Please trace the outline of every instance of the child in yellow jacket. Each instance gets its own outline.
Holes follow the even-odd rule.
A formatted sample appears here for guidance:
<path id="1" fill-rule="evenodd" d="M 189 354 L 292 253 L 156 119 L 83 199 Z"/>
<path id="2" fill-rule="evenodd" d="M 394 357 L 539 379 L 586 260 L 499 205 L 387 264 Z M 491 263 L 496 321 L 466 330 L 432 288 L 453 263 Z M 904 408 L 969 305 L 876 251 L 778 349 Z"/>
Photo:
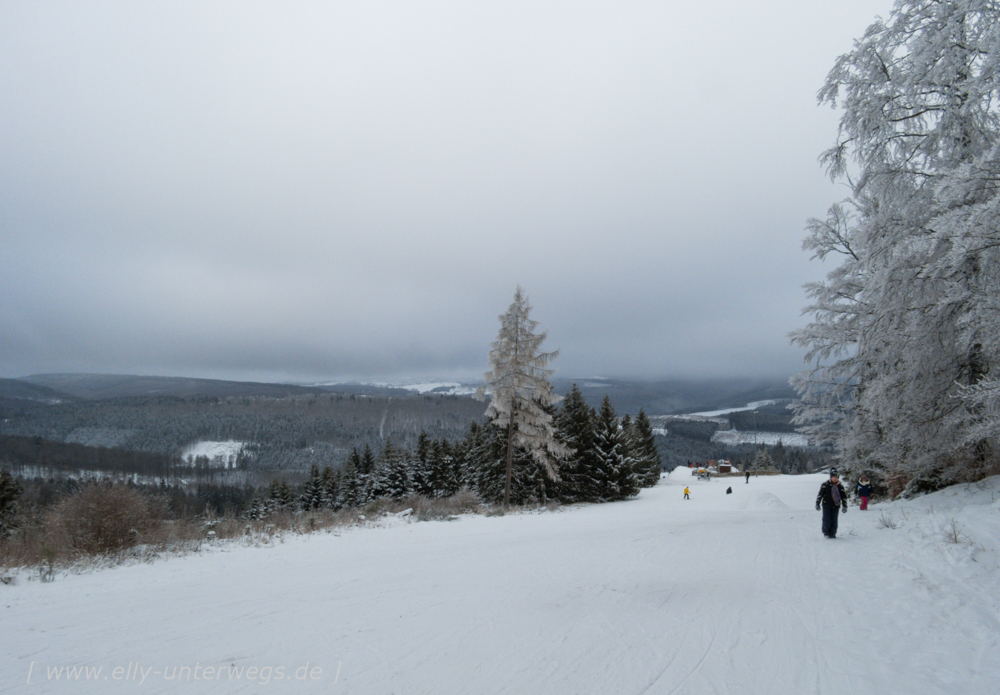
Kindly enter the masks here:
<path id="1" fill-rule="evenodd" d="M 690 499 L 689 494 L 689 488 L 687 487 L 685 487 L 684 494 L 684 499 Z"/>

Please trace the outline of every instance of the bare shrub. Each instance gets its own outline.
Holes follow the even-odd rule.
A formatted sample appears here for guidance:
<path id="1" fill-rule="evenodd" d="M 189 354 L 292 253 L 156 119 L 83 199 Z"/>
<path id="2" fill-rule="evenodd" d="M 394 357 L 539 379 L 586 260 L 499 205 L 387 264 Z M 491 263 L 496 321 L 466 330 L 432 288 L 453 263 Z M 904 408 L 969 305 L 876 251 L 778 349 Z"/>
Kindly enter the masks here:
<path id="1" fill-rule="evenodd" d="M 478 497 L 468 489 L 463 489 L 453 495 L 439 498 L 430 498 L 422 496 L 412 496 L 403 501 L 406 507 L 412 508 L 418 521 L 445 520 L 461 514 L 472 513 L 481 513 L 484 508 Z"/>
<path id="2" fill-rule="evenodd" d="M 167 511 L 161 502 L 127 486 L 106 484 L 92 484 L 84 487 L 79 492 L 60 501 L 53 509 L 46 520 L 47 534 L 63 541 L 62 545 L 75 552 L 90 555 L 115 554 L 148 540 L 149 536 L 160 530 Z"/>
<path id="3" fill-rule="evenodd" d="M 381 498 L 370 502 L 362 508 L 355 510 L 344 510 L 338 513 L 349 513 L 353 511 L 355 522 L 360 514 L 369 519 L 388 514 L 397 515 L 408 509 L 412 510 L 412 514 L 418 521 L 438 520 L 451 518 L 461 514 L 472 513 L 483 513 L 486 509 L 477 496 L 467 488 L 463 489 L 448 497 L 429 497 L 417 494 L 400 499 Z"/>
<path id="4" fill-rule="evenodd" d="M 967 536 L 961 532 L 961 527 L 953 517 L 948 526 L 945 527 L 943 534 L 945 541 L 952 544 L 957 544 L 965 542 L 971 542 Z"/>
<path id="5" fill-rule="evenodd" d="M 881 511 L 877 524 L 879 528 L 883 528 L 894 529 L 898 528 L 898 524 L 892 516 L 884 511 Z"/>

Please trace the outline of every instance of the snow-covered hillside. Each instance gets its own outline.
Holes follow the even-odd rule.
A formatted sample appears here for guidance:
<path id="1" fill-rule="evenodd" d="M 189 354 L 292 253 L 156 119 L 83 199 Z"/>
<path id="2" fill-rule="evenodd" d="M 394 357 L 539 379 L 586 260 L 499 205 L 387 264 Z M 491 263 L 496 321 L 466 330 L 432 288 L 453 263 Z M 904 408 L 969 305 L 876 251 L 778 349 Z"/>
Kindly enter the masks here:
<path id="1" fill-rule="evenodd" d="M 779 442 L 785 446 L 800 447 L 806 447 L 810 444 L 806 435 L 794 433 L 768 432 L 739 431 L 735 430 L 720 430 L 714 433 L 711 439 L 712 442 L 731 446 L 746 444 L 764 444 L 770 446 L 776 446 Z"/>
<path id="2" fill-rule="evenodd" d="M 210 465 L 225 468 L 235 468 L 240 454 L 245 444 L 244 442 L 233 440 L 225 441 L 200 441 L 190 445 L 181 452 L 181 460 L 192 466 L 199 458 L 207 459 Z"/>
<path id="3" fill-rule="evenodd" d="M 269 548 L 221 546 L 204 553 L 80 575 L 61 575 L 46 585 L 20 577 L 14 586 L 1 586 L 0 692 L 5 693 L 475 693 L 589 693 L 780 694 L 993 693 L 1000 682 L 1000 479 L 849 513 L 842 520 L 838 539 L 824 539 L 813 503 L 823 476 L 739 478 L 696 481 L 681 469 L 633 501 L 503 517 L 469 517 L 450 522 L 411 523 L 394 518 L 388 528 L 289 537 Z M 691 487 L 691 500 L 681 499 L 685 484 Z"/>

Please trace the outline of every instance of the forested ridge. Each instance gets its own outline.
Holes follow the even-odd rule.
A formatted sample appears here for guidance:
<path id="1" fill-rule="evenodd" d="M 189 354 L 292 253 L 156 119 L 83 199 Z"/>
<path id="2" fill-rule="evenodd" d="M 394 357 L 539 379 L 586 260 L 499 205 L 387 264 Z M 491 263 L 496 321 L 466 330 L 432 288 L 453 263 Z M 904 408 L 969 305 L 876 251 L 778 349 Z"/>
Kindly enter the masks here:
<path id="1" fill-rule="evenodd" d="M 234 440 L 247 443 L 245 467 L 260 470 L 307 470 L 314 464 L 325 465 L 342 462 L 352 448 L 368 445 L 379 450 L 385 437 L 391 436 L 400 446 L 413 447 L 421 430 L 434 437 L 457 438 L 465 434 L 469 422 L 482 416 L 484 405 L 469 398 L 454 396 L 413 396 L 402 398 L 331 394 L 269 398 L 260 397 L 214 398 L 142 397 L 50 404 L 10 399 L 0 400 L 0 434 L 42 438 L 51 441 L 180 457 L 183 448 L 197 442 Z"/>

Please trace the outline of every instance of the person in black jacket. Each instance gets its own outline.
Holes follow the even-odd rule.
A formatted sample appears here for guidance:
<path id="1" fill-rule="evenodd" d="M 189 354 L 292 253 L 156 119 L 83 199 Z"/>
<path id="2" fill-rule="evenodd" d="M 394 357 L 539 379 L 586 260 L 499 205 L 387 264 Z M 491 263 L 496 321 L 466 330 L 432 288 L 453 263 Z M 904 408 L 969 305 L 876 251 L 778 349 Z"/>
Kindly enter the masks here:
<path id="1" fill-rule="evenodd" d="M 856 493 L 861 500 L 860 510 L 867 510 L 868 501 L 872 491 L 872 486 L 867 476 L 862 475 L 856 486 Z"/>
<path id="2" fill-rule="evenodd" d="M 822 530 L 824 535 L 829 538 L 836 538 L 838 523 L 838 515 L 840 511 L 847 512 L 847 497 L 843 486 L 840 482 L 837 471 L 834 467 L 830 472 L 830 479 L 821 485 L 816 501 L 816 509 L 823 511 Z"/>

